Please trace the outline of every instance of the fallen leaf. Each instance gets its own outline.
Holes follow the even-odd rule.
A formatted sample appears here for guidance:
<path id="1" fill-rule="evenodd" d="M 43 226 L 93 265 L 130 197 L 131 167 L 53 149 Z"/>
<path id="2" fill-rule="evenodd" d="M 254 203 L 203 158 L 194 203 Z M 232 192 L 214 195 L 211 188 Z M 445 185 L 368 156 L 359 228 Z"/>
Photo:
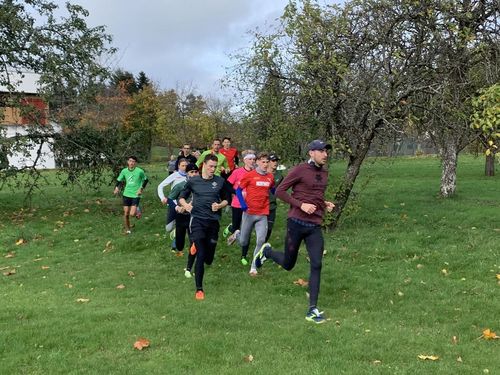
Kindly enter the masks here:
<path id="1" fill-rule="evenodd" d="M 85 209 L 84 210 L 85 213 L 87 213 L 91 211 L 87 208 Z"/>
<path id="2" fill-rule="evenodd" d="M 35 262 L 40 261 L 44 258 L 37 258 L 33 260 Z"/>
<path id="3" fill-rule="evenodd" d="M 134 344 L 134 349 L 141 350 L 144 348 L 145 348 L 149 347 L 150 343 L 148 339 L 143 338 L 139 338 Z"/>
<path id="4" fill-rule="evenodd" d="M 453 336 L 452 338 L 452 342 L 453 344 L 457 344 L 458 342 L 458 337 L 457 336 Z"/>
<path id="5" fill-rule="evenodd" d="M 3 273 L 4 276 L 10 276 L 16 274 L 16 269 L 12 269 Z"/>
<path id="6" fill-rule="evenodd" d="M 498 274 L 496 274 L 496 279 L 499 280 L 500 280 L 500 273 Z"/>
<path id="7" fill-rule="evenodd" d="M 253 355 L 249 354 L 250 355 L 244 356 L 244 361 L 249 363 L 253 361 L 254 359 Z"/>
<path id="8" fill-rule="evenodd" d="M 66 283 L 65 286 L 68 288 L 73 288 L 73 285 L 71 284 Z"/>
<path id="9" fill-rule="evenodd" d="M 48 266 L 41 266 L 41 269 L 44 270 L 50 269 L 50 267 Z"/>
<path id="10" fill-rule="evenodd" d="M 304 287 L 308 286 L 309 282 L 307 280 L 300 278 L 299 279 L 294 281 L 293 283 L 296 285 L 302 286 Z"/>
<path id="11" fill-rule="evenodd" d="M 89 302 L 90 300 L 91 299 L 83 298 L 78 298 L 76 301 L 76 302 L 85 303 Z"/>
<path id="12" fill-rule="evenodd" d="M 17 245 L 15 246 L 18 246 L 26 243 L 26 241 L 22 238 L 21 238 L 17 240 L 15 244 Z"/>
<path id="13" fill-rule="evenodd" d="M 372 362 L 374 365 L 378 365 L 382 363 L 380 360 L 375 360 Z"/>
<path id="14" fill-rule="evenodd" d="M 489 329 L 485 329 L 484 331 L 483 329 L 483 333 L 482 337 L 486 340 L 499 339 L 500 337 L 500 336 L 496 335 L 497 334 Z"/>
<path id="15" fill-rule="evenodd" d="M 125 285 L 124 284 L 120 284 L 116 286 L 116 289 L 124 289 L 125 287 Z"/>
<path id="16" fill-rule="evenodd" d="M 461 357 L 459 357 L 461 356 L 457 357 L 457 362 L 458 362 L 462 363 L 463 361 Z"/>
<path id="17" fill-rule="evenodd" d="M 182 251 L 177 251 L 175 254 L 176 257 L 183 257 L 183 255 L 184 255 Z"/>
<path id="18" fill-rule="evenodd" d="M 15 253 L 11 252 L 10 252 L 6 254 L 5 257 L 6 258 L 11 258 L 15 257 Z"/>
<path id="19" fill-rule="evenodd" d="M 132 271 L 128 271 L 128 276 L 133 277 L 135 276 L 135 273 Z"/>
<path id="20" fill-rule="evenodd" d="M 418 355 L 418 358 L 424 360 L 428 360 L 435 361 L 439 359 L 439 357 L 434 355 L 424 355 L 420 354 L 422 355 Z"/>
<path id="21" fill-rule="evenodd" d="M 448 271 L 446 269 L 442 269 L 441 272 L 444 276 L 448 276 Z"/>

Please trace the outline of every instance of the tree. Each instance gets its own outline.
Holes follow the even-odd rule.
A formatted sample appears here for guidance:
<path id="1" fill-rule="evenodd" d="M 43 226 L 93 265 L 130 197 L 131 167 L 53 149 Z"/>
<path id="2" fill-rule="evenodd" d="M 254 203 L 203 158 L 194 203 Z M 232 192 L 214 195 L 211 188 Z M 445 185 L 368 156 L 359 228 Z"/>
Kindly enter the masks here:
<path id="1" fill-rule="evenodd" d="M 136 81 L 136 85 L 138 90 L 140 91 L 144 89 L 147 86 L 151 85 L 151 81 L 150 80 L 142 70 L 138 75 Z"/>
<path id="2" fill-rule="evenodd" d="M 119 69 L 112 74 L 111 79 L 111 85 L 116 88 L 123 87 L 128 94 L 131 95 L 136 94 L 139 90 L 138 84 L 135 79 L 133 74 L 127 71 Z"/>
<path id="3" fill-rule="evenodd" d="M 82 6 L 66 3 L 64 16 L 59 16 L 58 6 L 47 0 L 5 0 L 0 5 L 0 85 L 8 88 L 11 93 L 11 103 L 21 105 L 22 92 L 16 99 L 15 94 L 25 72 L 33 72 L 41 75 L 40 83 L 42 88 L 42 93 L 51 106 L 51 117 L 59 120 L 62 126 L 74 124 L 88 102 L 94 98 L 97 91 L 103 88 L 102 82 L 108 77 L 108 69 L 98 61 L 114 53 L 115 49 L 109 46 L 112 39 L 110 35 L 106 34 L 104 26 L 88 27 L 85 20 L 89 13 Z M 0 135 L 1 151 L 4 155 L 0 159 L 14 150 L 26 152 L 27 139 L 40 145 L 53 139 L 66 136 L 67 131 L 57 136 L 49 125 L 35 118 L 28 130 L 28 135 L 22 139 L 18 137 L 11 142 Z M 0 172 L 2 176 L 16 176 L 20 172 L 31 173 L 31 178 L 27 179 L 29 187 L 35 186 L 39 176 L 36 159 L 33 164 L 20 170 L 10 166 Z M 72 150 L 77 153 L 78 145 Z M 60 114 L 67 115 L 60 118 Z"/>
<path id="4" fill-rule="evenodd" d="M 479 90 L 499 81 L 500 43 L 500 31 L 498 22 L 499 4 L 497 0 L 483 1 L 461 0 L 463 1 L 423 1 L 416 7 L 414 24 L 420 36 L 418 47 L 422 57 L 421 65 L 425 67 L 425 74 L 421 75 L 422 84 L 426 86 L 410 103 L 422 133 L 428 134 L 439 151 L 442 163 L 442 171 L 440 192 L 443 197 L 453 196 L 456 189 L 456 171 L 459 153 L 477 137 L 477 130 L 469 126 L 472 113 L 472 100 Z"/>
<path id="5" fill-rule="evenodd" d="M 472 122 L 471 127 L 480 133 L 479 138 L 485 150 L 486 161 L 485 164 L 485 172 L 486 176 L 494 176 L 495 168 L 495 156 L 500 145 L 500 84 L 497 83 L 486 89 L 481 90 L 478 96 L 473 99 L 472 103 L 473 107 Z"/>
<path id="6" fill-rule="evenodd" d="M 280 117 L 287 123 L 288 133 L 298 138 L 298 144 L 303 151 L 308 141 L 314 138 L 325 138 L 335 144 L 335 149 L 348 157 L 348 164 L 335 195 L 336 206 L 332 226 L 336 226 L 347 203 L 362 164 L 375 137 L 385 137 L 402 126 L 405 120 L 402 106 L 408 98 L 421 89 L 419 55 L 414 43 L 418 40 L 418 34 L 413 27 L 411 4 L 419 4 L 415 2 L 355 1 L 347 2 L 342 8 L 331 5 L 321 6 L 311 1 L 303 1 L 300 7 L 294 0 L 289 3 L 281 19 L 282 23 L 276 32 L 269 35 L 256 33 L 250 56 L 239 56 L 239 64 L 233 72 L 236 85 L 243 94 L 252 114 L 257 116 L 271 108 L 270 103 L 283 103 L 275 106 L 272 112 L 275 119 Z M 271 78 L 280 82 L 278 90 L 265 89 L 271 84 Z M 279 115 L 285 108 L 286 116 Z"/>

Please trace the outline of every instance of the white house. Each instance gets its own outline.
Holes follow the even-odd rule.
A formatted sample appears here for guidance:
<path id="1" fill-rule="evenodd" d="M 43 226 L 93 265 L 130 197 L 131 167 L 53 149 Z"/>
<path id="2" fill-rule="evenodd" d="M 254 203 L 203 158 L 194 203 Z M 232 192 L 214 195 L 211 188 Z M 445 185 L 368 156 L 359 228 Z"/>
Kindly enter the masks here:
<path id="1" fill-rule="evenodd" d="M 26 105 L 33 106 L 43 114 L 40 123 L 49 127 L 54 131 L 61 132 L 60 126 L 47 120 L 49 107 L 39 95 L 39 83 L 40 75 L 33 73 L 23 73 L 22 76 L 16 73 L 9 73 L 11 81 L 16 83 L 16 92 L 21 94 L 21 105 Z M 19 108 L 5 106 L 0 108 L 3 112 L 3 116 L 0 119 L 0 125 L 5 131 L 5 137 L 10 138 L 17 136 L 25 136 L 27 133 L 27 128 L 32 122 L 29 117 L 23 116 Z M 18 168 L 32 165 L 37 156 L 40 145 L 33 142 L 29 149 L 29 155 L 26 156 L 20 153 L 15 153 L 8 157 L 9 165 Z M 56 167 L 54 154 L 48 144 L 44 142 L 37 165 L 37 169 L 52 169 Z M 5 96 L 9 94 L 7 87 L 0 85 L 0 96 Z"/>

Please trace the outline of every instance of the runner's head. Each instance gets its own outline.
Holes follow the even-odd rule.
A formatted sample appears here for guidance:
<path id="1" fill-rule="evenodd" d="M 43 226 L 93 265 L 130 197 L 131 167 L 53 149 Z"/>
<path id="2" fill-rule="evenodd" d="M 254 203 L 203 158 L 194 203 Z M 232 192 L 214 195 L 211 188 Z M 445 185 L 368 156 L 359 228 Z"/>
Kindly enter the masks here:
<path id="1" fill-rule="evenodd" d="M 184 156 L 189 156 L 191 151 L 191 147 L 190 144 L 184 144 L 182 148 L 182 153 L 183 151 Z"/>
<path id="2" fill-rule="evenodd" d="M 128 157 L 127 164 L 129 169 L 134 169 L 137 163 L 137 157 L 133 155 L 132 155 Z"/>
<path id="3" fill-rule="evenodd" d="M 188 177 L 192 177 L 198 175 L 199 173 L 198 167 L 193 163 L 189 163 L 186 168 L 186 172 L 188 176 Z"/>
<path id="4" fill-rule="evenodd" d="M 204 178 L 212 178 L 215 173 L 215 171 L 217 166 L 218 160 L 217 156 L 216 156 L 212 154 L 207 154 L 203 162 L 203 168 L 202 172 Z"/>
<path id="5" fill-rule="evenodd" d="M 217 153 L 221 147 L 221 143 L 220 139 L 214 139 L 213 142 L 212 146 L 212 150 Z"/>
<path id="6" fill-rule="evenodd" d="M 321 166 L 326 164 L 328 156 L 328 151 L 332 149 L 332 146 L 321 140 L 313 140 L 308 146 L 308 152 L 311 160 L 317 165 Z"/>
<path id="7" fill-rule="evenodd" d="M 188 161 L 185 159 L 180 159 L 178 165 L 178 170 L 181 172 L 186 172 L 186 168 L 188 164 Z"/>
<path id="8" fill-rule="evenodd" d="M 256 157 L 255 152 L 256 151 L 250 150 L 246 150 L 242 152 L 242 154 L 244 163 L 244 167 L 248 170 L 254 169 Z"/>
<path id="9" fill-rule="evenodd" d="M 267 169 L 269 162 L 269 156 L 266 152 L 262 152 L 257 155 L 256 162 L 259 169 L 263 171 L 267 171 Z"/>
<path id="10" fill-rule="evenodd" d="M 224 137 L 222 143 L 222 144 L 225 149 L 229 149 L 231 146 L 231 138 L 227 137 Z"/>

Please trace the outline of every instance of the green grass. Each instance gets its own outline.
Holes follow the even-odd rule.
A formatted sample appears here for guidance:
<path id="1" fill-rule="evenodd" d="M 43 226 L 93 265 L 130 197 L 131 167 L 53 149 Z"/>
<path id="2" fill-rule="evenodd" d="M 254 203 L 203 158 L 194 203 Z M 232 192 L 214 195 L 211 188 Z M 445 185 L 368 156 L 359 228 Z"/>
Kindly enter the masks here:
<path id="1" fill-rule="evenodd" d="M 164 164 L 146 166 L 152 181 L 144 200 L 145 214 L 130 237 L 121 235 L 121 200 L 111 196 L 112 187 L 105 187 L 99 192 L 65 190 L 53 184 L 34 197 L 32 209 L 22 209 L 23 195 L 18 192 L 1 191 L 0 271 L 17 270 L 11 277 L 0 274 L 0 367 L 2 373 L 39 374 L 171 373 L 176 374 L 473 374 L 500 370 L 500 340 L 486 341 L 478 338 L 486 327 L 500 333 L 500 288 L 494 276 L 500 272 L 500 177 L 483 178 L 483 160 L 463 156 L 459 163 L 457 195 L 451 199 L 438 198 L 440 166 L 436 158 L 373 159 L 366 162 L 355 188 L 356 197 L 337 231 L 325 234 L 327 254 L 323 265 L 320 306 L 330 320 L 319 327 L 305 321 L 306 290 L 292 283 L 299 278 L 308 278 L 308 264 L 303 251 L 294 270 L 288 273 L 267 262 L 258 278 L 250 278 L 239 262 L 239 249 L 220 242 L 214 263 L 205 274 L 206 301 L 194 301 L 194 282 L 182 276 L 186 259 L 172 256 L 164 229 L 164 210 L 156 196 L 156 186 L 164 175 Z M 282 204 L 271 243 L 282 245 L 286 209 Z M 152 346 L 140 352 L 131 348 L 138 337 L 149 338 Z M 345 166 L 337 161 L 333 166 L 332 181 L 336 181 Z M 439 361 L 423 361 L 416 358 L 420 353 L 440 356 Z M 17 239 L 24 238 L 28 243 L 16 246 Z M 77 303 L 78 298 L 90 299 L 89 303 Z M 255 358 L 251 363 L 243 359 L 250 354 Z M 9 252 L 16 253 L 14 258 L 3 257 Z M 225 214 L 222 223 L 227 224 L 230 218 Z"/>

